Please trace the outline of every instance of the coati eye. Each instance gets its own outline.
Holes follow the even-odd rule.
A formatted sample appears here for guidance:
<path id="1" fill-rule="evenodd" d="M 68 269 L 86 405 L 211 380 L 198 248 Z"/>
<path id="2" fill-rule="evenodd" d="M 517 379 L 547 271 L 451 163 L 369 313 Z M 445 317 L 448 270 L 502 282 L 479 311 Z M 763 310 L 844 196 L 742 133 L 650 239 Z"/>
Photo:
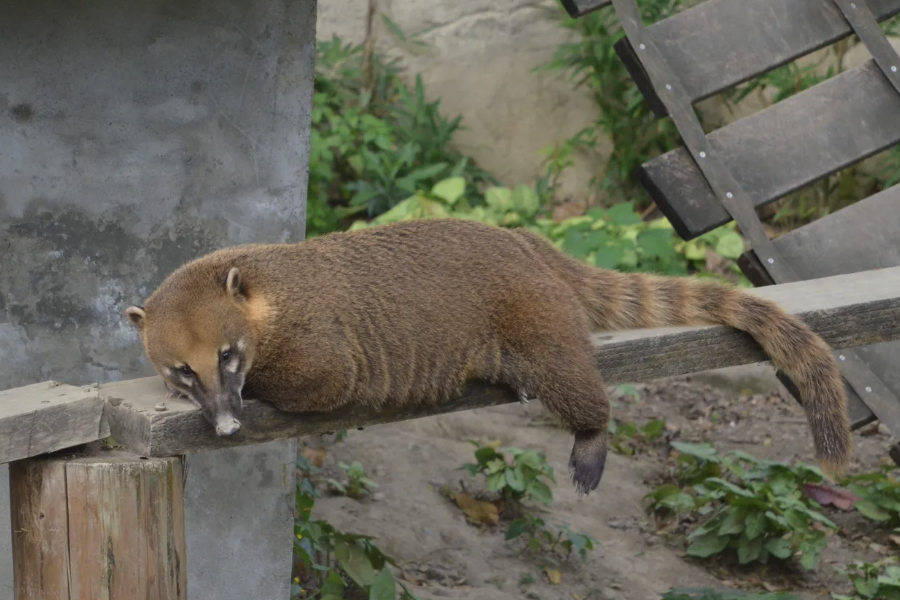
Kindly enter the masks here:
<path id="1" fill-rule="evenodd" d="M 221 360 L 222 362 L 226 362 L 231 358 L 232 354 L 231 350 L 229 349 L 227 350 L 223 350 L 221 353 Z"/>
<path id="2" fill-rule="evenodd" d="M 181 374 L 187 377 L 191 377 L 193 374 L 193 372 L 189 365 L 184 365 L 182 366 L 177 368 L 180 374 Z"/>

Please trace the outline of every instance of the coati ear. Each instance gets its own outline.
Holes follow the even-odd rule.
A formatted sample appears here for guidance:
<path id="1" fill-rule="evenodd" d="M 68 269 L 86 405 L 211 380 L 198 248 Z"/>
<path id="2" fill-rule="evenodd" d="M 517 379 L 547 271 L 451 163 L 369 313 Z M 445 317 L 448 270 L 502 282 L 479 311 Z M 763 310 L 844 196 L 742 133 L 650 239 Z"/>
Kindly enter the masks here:
<path id="1" fill-rule="evenodd" d="M 145 311 L 143 306 L 131 306 L 126 309 L 125 313 L 132 324 L 139 329 L 143 327 L 146 315 Z"/>
<path id="2" fill-rule="evenodd" d="M 239 269 L 236 267 L 232 267 L 229 271 L 226 278 L 226 291 L 230 297 L 236 298 L 245 295 Z"/>

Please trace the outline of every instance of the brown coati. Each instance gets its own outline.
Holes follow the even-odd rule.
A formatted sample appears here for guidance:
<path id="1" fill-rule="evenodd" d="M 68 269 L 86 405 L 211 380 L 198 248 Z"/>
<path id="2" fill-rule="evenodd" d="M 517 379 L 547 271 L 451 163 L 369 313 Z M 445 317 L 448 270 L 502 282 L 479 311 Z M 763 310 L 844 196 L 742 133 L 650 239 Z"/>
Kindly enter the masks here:
<path id="1" fill-rule="evenodd" d="M 828 473 L 839 473 L 846 465 L 852 451 L 843 382 L 828 344 L 772 301 L 708 280 L 603 270 L 567 257 L 546 240 L 526 230 L 503 229 L 468 221 L 436 219 L 405 222 L 328 235 L 296 244 L 244 245 L 219 250 L 182 266 L 169 276 L 141 307 L 129 307 L 126 314 L 138 328 L 149 359 L 171 387 L 193 400 L 221 436 L 237 433 L 243 396 L 267 401 L 283 411 L 328 411 L 359 402 L 376 408 L 413 403 L 442 403 L 455 397 L 468 379 L 509 385 L 524 399 L 535 397 L 575 435 L 569 465 L 577 492 L 585 494 L 596 488 L 604 471 L 610 404 L 601 374 L 594 365 L 591 331 L 723 323 L 753 335 L 777 367 L 790 375 L 800 390 L 820 463 Z"/>

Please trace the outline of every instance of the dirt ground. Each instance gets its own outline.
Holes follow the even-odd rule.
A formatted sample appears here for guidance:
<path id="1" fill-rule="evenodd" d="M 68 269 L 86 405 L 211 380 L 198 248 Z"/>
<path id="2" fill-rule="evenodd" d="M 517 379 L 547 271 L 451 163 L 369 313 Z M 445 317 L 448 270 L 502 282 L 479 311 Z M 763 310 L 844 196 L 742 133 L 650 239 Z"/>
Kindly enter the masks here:
<path id="1" fill-rule="evenodd" d="M 632 458 L 611 453 L 600 488 L 586 498 L 577 498 L 567 477 L 566 465 L 572 441 L 568 434 L 548 421 L 539 401 L 427 418 L 350 432 L 340 443 L 332 436 L 310 439 L 305 444 L 328 449 L 322 474 L 340 478 L 337 462 L 360 461 L 380 487 L 372 498 L 361 500 L 326 495 L 318 501 L 312 516 L 327 520 L 341 530 L 375 536 L 379 547 L 402 563 L 401 577 L 421 599 L 508 600 L 526 598 L 545 600 L 651 600 L 672 587 L 727 587 L 760 590 L 790 589 L 806 600 L 828 597 L 827 590 L 849 593 L 845 578 L 832 568 L 858 559 L 875 560 L 892 551 L 885 531 L 878 531 L 856 514 L 827 507 L 822 511 L 842 526 L 842 532 L 831 537 L 816 572 L 755 567 L 741 569 L 722 563 L 699 562 L 685 556 L 678 540 L 663 539 L 642 507 L 642 498 L 665 471 L 664 461 L 650 452 Z M 640 395 L 615 393 L 614 418 L 639 423 L 662 418 L 677 429 L 679 441 L 712 441 L 721 452 L 739 448 L 763 458 L 814 463 L 811 440 L 801 408 L 778 382 L 767 364 L 633 386 Z M 591 534 L 599 543 L 584 563 L 575 555 L 557 567 L 562 574 L 558 585 L 549 582 L 540 559 L 518 555 L 519 545 L 504 541 L 505 523 L 493 528 L 472 526 L 442 490 L 475 492 L 485 485 L 458 468 L 474 460 L 469 438 L 483 443 L 491 440 L 544 453 L 555 470 L 554 501 L 542 516 L 567 522 L 573 530 Z M 884 460 L 890 439 L 873 427 L 864 435 L 855 433 L 855 460 L 850 473 L 874 469 Z"/>

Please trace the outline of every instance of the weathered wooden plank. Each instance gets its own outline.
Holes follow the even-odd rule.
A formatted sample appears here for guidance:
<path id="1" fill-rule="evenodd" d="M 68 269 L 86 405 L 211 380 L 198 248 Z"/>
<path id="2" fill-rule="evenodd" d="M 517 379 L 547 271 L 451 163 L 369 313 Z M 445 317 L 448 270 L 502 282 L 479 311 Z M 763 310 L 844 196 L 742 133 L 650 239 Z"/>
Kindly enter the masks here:
<path id="1" fill-rule="evenodd" d="M 695 102 L 713 95 L 846 37 L 852 30 L 836 5 L 830 0 L 709 0 L 649 26 L 648 33 L 665 56 L 669 66 L 680 81 L 690 99 Z M 616 50 L 646 99 L 659 118 L 668 114 L 640 67 L 639 55 L 624 38 L 616 44 Z M 900 12 L 900 0 L 869 0 L 867 4 L 880 22 Z"/>
<path id="2" fill-rule="evenodd" d="M 59 461 L 38 463 L 30 461 L 18 461 L 10 464 L 10 495 L 12 536 L 14 561 L 13 583 L 17 600 L 35 600 L 63 598 L 71 598 L 69 583 L 69 546 L 64 534 L 68 531 L 68 515 L 65 500 L 65 464 Z"/>
<path id="3" fill-rule="evenodd" d="M 49 382 L 37 384 L 0 392 L 0 464 L 51 452 L 89 442 L 108 435 L 108 428 L 103 417 L 104 403 L 99 397 L 96 386 L 77 387 Z"/>
<path id="4" fill-rule="evenodd" d="M 14 524 L 14 561 L 16 598 L 20 600 L 66 600 L 77 598 L 108 598 L 120 600 L 183 600 L 187 599 L 182 466 L 179 458 L 143 459 L 126 453 L 105 451 L 72 458 L 59 457 L 31 459 L 15 463 L 11 471 L 12 505 Z"/>
<path id="5" fill-rule="evenodd" d="M 517 399 L 508 390 L 472 383 L 458 400 L 441 406 L 412 406 L 379 413 L 359 408 L 333 413 L 286 414 L 264 403 L 248 401 L 241 419 L 243 426 L 239 434 L 228 438 L 219 438 L 193 405 L 184 400 L 166 397 L 166 390 L 158 376 L 101 386 L 100 395 L 108 401 L 107 413 L 112 436 L 131 451 L 146 456 L 174 455 L 362 426 L 391 422 L 512 402 Z M 800 316 L 833 347 L 845 348 L 900 339 L 900 267 L 756 289 L 750 292 L 772 299 L 789 311 Z M 726 327 L 692 327 L 607 333 L 595 335 L 596 363 L 610 385 L 633 382 L 767 360 L 761 350 L 748 335 Z"/>
<path id="6" fill-rule="evenodd" d="M 835 276 L 854 272 L 900 266 L 900 184 L 883 191 L 772 240 L 776 250 L 802 279 Z M 900 343 L 890 342 L 857 348 L 855 353 L 866 362 L 868 367 L 896 396 L 900 396 L 900 371 L 896 367 L 900 362 Z M 751 250 L 739 259 L 739 267 L 756 286 L 765 286 L 773 284 Z M 861 426 L 876 418 L 848 385 L 848 399 L 853 426 Z"/>
<path id="7" fill-rule="evenodd" d="M 710 145 L 744 191 L 761 207 L 820 178 L 856 163 L 900 141 L 900 99 L 873 61 L 869 60 L 861 67 L 850 70 L 770 107 L 712 132 L 708 137 Z M 730 216 L 716 197 L 687 149 L 681 146 L 640 166 L 638 176 L 656 203 L 682 238 L 688 240 L 728 222 Z"/>
<path id="8" fill-rule="evenodd" d="M 603 7 L 609 6 L 611 4 L 611 0 L 561 0 L 562 4 L 569 15 L 573 18 L 577 18 Z"/>

